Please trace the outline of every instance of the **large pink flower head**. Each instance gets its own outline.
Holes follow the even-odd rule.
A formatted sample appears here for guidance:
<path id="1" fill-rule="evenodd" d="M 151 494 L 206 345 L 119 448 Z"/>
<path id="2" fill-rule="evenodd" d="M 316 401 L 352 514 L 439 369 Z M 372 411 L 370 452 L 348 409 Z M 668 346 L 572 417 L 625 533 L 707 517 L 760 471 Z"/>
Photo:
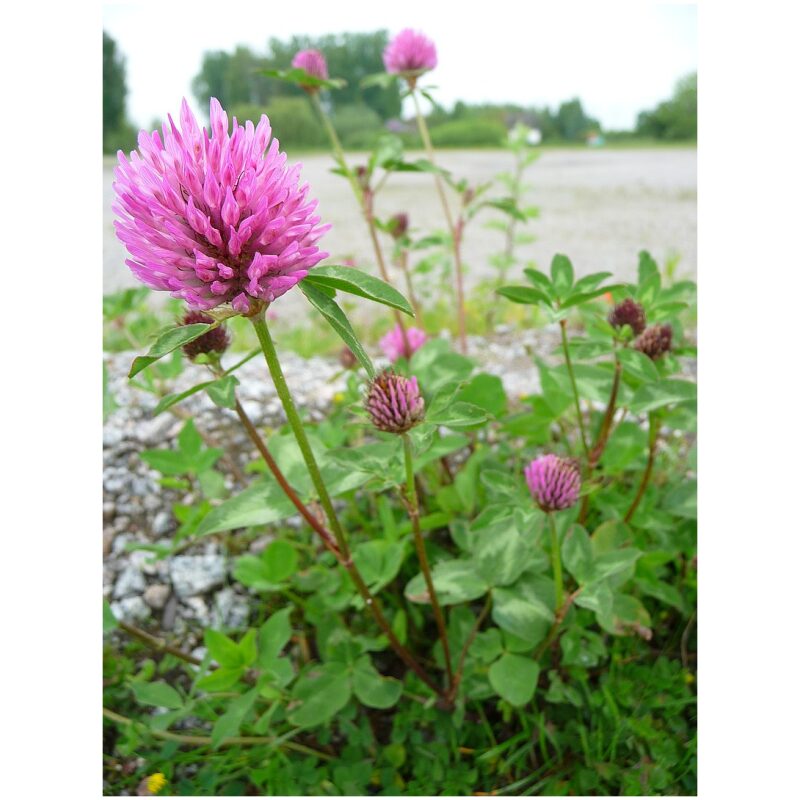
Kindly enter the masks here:
<path id="1" fill-rule="evenodd" d="M 395 36 L 384 50 L 383 59 L 387 72 L 398 74 L 410 73 L 417 75 L 435 68 L 437 64 L 436 48 L 433 42 L 420 32 L 407 28 Z"/>
<path id="2" fill-rule="evenodd" d="M 153 289 L 167 291 L 196 309 L 207 310 L 227 302 L 239 313 L 252 314 L 290 289 L 327 255 L 315 245 L 330 226 L 321 224 L 314 211 L 318 202 L 307 198 L 308 185 L 299 186 L 300 165 L 289 166 L 276 138 L 266 150 L 272 132 L 268 118 L 263 114 L 257 126 L 248 120 L 243 127 L 233 118 L 233 132 L 229 133 L 227 115 L 215 98 L 210 99 L 210 131 L 199 127 L 185 100 L 181 104 L 180 131 L 171 118 L 163 127 L 163 141 L 158 132 L 139 134 L 139 150 L 127 157 L 119 151 L 114 186 L 117 197 L 113 207 L 117 234 L 132 256 L 126 262 L 138 279 Z"/>
<path id="3" fill-rule="evenodd" d="M 302 69 L 312 76 L 323 80 L 327 80 L 329 76 L 326 60 L 323 54 L 319 51 L 315 49 L 300 50 L 294 57 L 292 61 L 292 67 Z"/>
<path id="4" fill-rule="evenodd" d="M 532 461 L 525 469 L 525 476 L 531 495 L 542 510 L 548 512 L 566 509 L 574 505 L 580 495 L 581 481 L 580 469 L 574 460 L 562 458 L 552 454 L 547 454 Z"/>
<path id="5" fill-rule="evenodd" d="M 420 329 L 413 327 L 406 329 L 404 337 L 402 328 L 399 323 L 382 338 L 379 343 L 385 355 L 391 362 L 396 362 L 400 357 L 410 358 L 427 340 L 426 334 Z"/>

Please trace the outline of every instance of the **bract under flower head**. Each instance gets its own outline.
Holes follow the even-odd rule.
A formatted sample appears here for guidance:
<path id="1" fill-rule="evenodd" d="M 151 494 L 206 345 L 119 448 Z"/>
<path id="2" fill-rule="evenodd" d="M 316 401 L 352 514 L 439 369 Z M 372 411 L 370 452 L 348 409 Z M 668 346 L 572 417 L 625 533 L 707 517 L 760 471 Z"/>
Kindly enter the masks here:
<path id="1" fill-rule="evenodd" d="M 294 57 L 292 61 L 292 67 L 302 69 L 312 76 L 322 80 L 327 80 L 329 76 L 326 59 L 320 51 L 315 49 L 300 50 Z M 310 85 L 303 88 L 317 89 L 317 87 Z"/>
<path id="2" fill-rule="evenodd" d="M 422 421 L 425 413 L 424 400 L 420 393 L 416 377 L 407 378 L 397 374 L 390 370 L 384 370 L 373 379 L 369 386 L 365 402 L 365 407 L 375 427 L 382 431 L 400 434 L 404 433 Z"/>
<path id="3" fill-rule="evenodd" d="M 114 186 L 117 197 L 113 207 L 117 234 L 132 256 L 126 262 L 138 279 L 155 290 L 167 291 L 196 309 L 206 310 L 228 302 L 239 313 L 253 314 L 288 291 L 328 254 L 318 249 L 317 242 L 328 229 L 314 213 L 317 202 L 307 198 L 308 185 L 299 186 L 300 165 L 289 166 L 275 138 L 266 149 L 272 133 L 268 118 L 263 114 L 257 126 L 248 120 L 243 127 L 233 118 L 233 130 L 230 134 L 227 115 L 215 98 L 210 99 L 210 130 L 200 127 L 184 99 L 181 109 L 179 130 L 170 116 L 163 128 L 163 141 L 158 132 L 139 134 L 139 149 L 127 157 L 119 151 Z"/>
<path id="4" fill-rule="evenodd" d="M 427 336 L 422 330 L 415 327 L 406 328 L 405 335 L 399 323 L 380 340 L 379 344 L 388 360 L 394 363 L 401 357 L 410 358 L 427 340 Z"/>
<path id="5" fill-rule="evenodd" d="M 224 353 L 230 343 L 230 338 L 222 324 L 221 324 L 181 347 L 187 358 L 194 360 L 199 354 L 218 353 Z M 199 323 L 214 323 L 214 318 L 203 312 L 194 310 L 186 313 L 181 323 L 183 326 Z"/>
<path id="6" fill-rule="evenodd" d="M 574 460 L 562 458 L 552 454 L 547 454 L 532 461 L 525 469 L 525 477 L 532 496 L 541 509 L 546 512 L 566 509 L 574 505 L 579 496 L 581 485 L 580 469 Z"/>
<path id="7" fill-rule="evenodd" d="M 397 74 L 409 74 L 418 75 L 435 68 L 437 64 L 436 47 L 432 41 L 420 32 L 408 28 L 403 30 L 395 36 L 384 50 L 383 59 L 387 72 Z"/>

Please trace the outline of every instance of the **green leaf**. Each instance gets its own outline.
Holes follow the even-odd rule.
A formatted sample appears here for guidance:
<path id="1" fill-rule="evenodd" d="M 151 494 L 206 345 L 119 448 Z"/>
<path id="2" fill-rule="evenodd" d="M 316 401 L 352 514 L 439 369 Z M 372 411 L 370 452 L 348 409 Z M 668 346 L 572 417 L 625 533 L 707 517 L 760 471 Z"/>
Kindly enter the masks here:
<path id="1" fill-rule="evenodd" d="M 133 682 L 130 684 L 137 701 L 143 704 L 174 709 L 180 708 L 185 704 L 177 690 L 162 681 L 148 683 L 138 682 Z"/>
<path id="2" fill-rule="evenodd" d="M 495 418 L 503 416 L 507 410 L 507 398 L 502 381 L 498 376 L 485 373 L 478 373 L 458 391 L 453 400 L 469 403 L 482 409 Z"/>
<path id="3" fill-rule="evenodd" d="M 544 638 L 554 618 L 553 612 L 541 599 L 536 597 L 532 592 L 524 592 L 522 587 L 516 586 L 511 588 L 497 588 L 493 592 L 492 618 L 499 627 L 529 642 L 533 646 Z"/>
<path id="4" fill-rule="evenodd" d="M 307 284 L 305 280 L 299 283 L 301 289 L 309 301 L 326 319 L 334 330 L 351 350 L 371 378 L 375 377 L 375 370 L 369 357 L 357 337 L 344 313 L 332 298 L 321 289 L 312 284 Z"/>
<path id="5" fill-rule="evenodd" d="M 239 647 L 234 641 L 224 634 L 218 631 L 211 629 L 206 629 L 204 633 L 204 642 L 212 659 L 214 659 L 222 667 L 233 669 L 244 666 L 243 655 Z"/>
<path id="6" fill-rule="evenodd" d="M 284 581 L 296 572 L 298 563 L 298 557 L 295 549 L 287 540 L 279 539 L 269 544 L 262 554 L 262 560 L 265 566 L 265 572 L 268 579 L 276 583 Z"/>
<path id="7" fill-rule="evenodd" d="M 579 279 L 574 285 L 573 290 L 576 293 L 593 292 L 603 281 L 612 276 L 612 272 L 599 272 L 587 275 Z M 610 290 L 615 287 L 603 287 L 603 292 Z"/>
<path id="8" fill-rule="evenodd" d="M 400 697 L 404 685 L 398 680 L 381 676 L 374 667 L 368 655 L 363 655 L 356 662 L 353 668 L 352 685 L 354 693 L 360 702 L 371 708 L 386 709 L 395 705 Z"/>
<path id="9" fill-rule="evenodd" d="M 410 316 L 414 316 L 413 310 L 409 303 L 403 295 L 393 287 L 382 280 L 356 268 L 337 265 L 327 265 L 314 268 L 301 283 L 322 286 L 356 295 L 377 302 L 404 312 Z"/>
<path id="10" fill-rule="evenodd" d="M 264 525 L 290 516 L 296 512 L 296 508 L 288 499 L 273 478 L 269 476 L 255 482 L 245 490 L 219 505 L 206 515 L 197 529 L 196 536 L 204 536 L 209 534 L 257 525 Z"/>
<path id="11" fill-rule="evenodd" d="M 696 403 L 697 393 L 697 387 L 694 382 L 676 379 L 666 379 L 656 383 L 645 384 L 636 391 L 629 405 L 630 413 L 641 414 L 675 403 L 682 403 L 687 402 Z"/>
<path id="12" fill-rule="evenodd" d="M 143 356 L 137 356 L 133 362 L 128 377 L 132 378 L 144 369 L 164 356 L 190 342 L 195 340 L 208 331 L 218 326 L 219 322 L 212 323 L 197 323 L 170 329 L 161 335 L 151 347 L 147 354 Z"/>
<path id="13" fill-rule="evenodd" d="M 244 666 L 232 668 L 222 667 L 206 675 L 197 681 L 196 685 L 197 689 L 207 692 L 214 692 L 227 691 L 237 684 L 246 671 Z"/>
<path id="14" fill-rule="evenodd" d="M 323 79 L 313 75 L 301 68 L 293 67 L 288 69 L 280 70 L 269 69 L 261 70 L 260 73 L 265 76 L 304 87 L 306 86 L 329 89 L 340 89 L 348 85 L 344 79 L 333 78 Z"/>
<path id="15" fill-rule="evenodd" d="M 216 720 L 211 733 L 211 742 L 212 748 L 218 748 L 225 738 L 237 736 L 246 715 L 252 707 L 260 689 L 252 689 L 246 694 L 232 701 L 229 706 L 227 711 Z"/>
<path id="16" fill-rule="evenodd" d="M 577 292 L 573 289 L 569 296 L 561 302 L 560 307 L 563 309 L 579 305 L 600 296 L 621 286 L 621 284 L 614 284 L 589 291 L 581 292 Z"/>
<path id="17" fill-rule="evenodd" d="M 607 582 L 603 581 L 594 581 L 584 586 L 581 591 L 576 597 L 574 601 L 575 605 L 594 611 L 599 615 L 610 614 L 613 608 L 614 597 L 611 589 Z"/>
<path id="18" fill-rule="evenodd" d="M 488 674 L 490 684 L 497 694 L 508 702 L 517 707 L 523 706 L 530 702 L 535 692 L 539 675 L 539 665 L 529 657 L 507 653 L 490 666 Z"/>
<path id="19" fill-rule="evenodd" d="M 638 558 L 642 555 L 641 551 L 634 548 L 627 548 L 605 553 L 597 557 L 595 560 L 592 577 L 593 580 L 604 580 L 616 575 L 621 572 L 632 567 Z"/>
<path id="20" fill-rule="evenodd" d="M 660 376 L 658 370 L 652 360 L 642 352 L 631 348 L 623 348 L 618 351 L 617 356 L 624 368 L 625 372 L 645 381 L 656 382 L 660 380 Z"/>
<path id="21" fill-rule="evenodd" d="M 113 613 L 107 600 L 103 599 L 103 635 L 116 628 L 117 628 L 117 621 Z"/>
<path id="22" fill-rule="evenodd" d="M 505 286 L 497 289 L 497 293 L 517 303 L 524 304 L 538 305 L 542 302 L 549 307 L 553 307 L 550 299 L 541 291 L 532 287 L 520 286 Z"/>
<path id="23" fill-rule="evenodd" d="M 155 417 L 185 399 L 201 391 L 207 387 L 213 385 L 216 381 L 207 381 L 198 384 L 183 392 L 179 393 L 167 394 L 161 399 L 152 413 Z"/>
<path id="24" fill-rule="evenodd" d="M 347 704 L 351 695 L 351 683 L 347 666 L 338 662 L 330 662 L 324 665 L 314 667 L 297 681 L 292 692 L 293 700 L 298 702 L 299 706 L 291 709 L 288 715 L 288 721 L 293 725 L 301 727 L 312 727 L 326 723 Z"/>
<path id="25" fill-rule="evenodd" d="M 235 389 L 239 381 L 234 375 L 227 375 L 207 385 L 207 392 L 210 398 L 217 406 L 231 409 L 235 409 L 236 403 Z"/>
<path id="26" fill-rule="evenodd" d="M 463 560 L 452 560 L 437 563 L 432 570 L 432 579 L 440 604 L 445 605 L 450 605 L 476 599 L 484 595 L 488 591 L 489 585 L 481 575 L 478 566 L 471 561 Z M 409 582 L 405 589 L 405 595 L 411 602 L 420 603 L 430 603 L 424 576 L 420 573 Z"/>
<path id="27" fill-rule="evenodd" d="M 203 448 L 203 441 L 194 423 L 193 419 L 189 418 L 182 428 L 178 436 L 178 447 L 180 451 L 190 459 L 196 458 L 201 452 Z"/>
<path id="28" fill-rule="evenodd" d="M 160 449 L 156 450 L 145 450 L 140 453 L 140 457 L 152 468 L 168 476 L 175 476 L 184 474 L 190 472 L 192 468 L 192 461 L 183 453 L 179 451 L 166 449 Z"/>
<path id="29" fill-rule="evenodd" d="M 551 297 L 554 290 L 553 284 L 548 276 L 544 273 L 531 267 L 527 267 L 523 271 L 530 282 L 541 290 L 547 297 Z"/>
<path id="30" fill-rule="evenodd" d="M 376 593 L 394 579 L 401 568 L 405 552 L 405 545 L 401 542 L 392 542 L 381 539 L 361 543 L 353 550 L 353 561 L 372 592 Z"/>
<path id="31" fill-rule="evenodd" d="M 292 634 L 290 619 L 292 608 L 284 608 L 272 614 L 269 618 L 260 628 L 258 638 L 259 662 L 261 664 L 276 659 L 290 639 Z"/>
<path id="32" fill-rule="evenodd" d="M 464 402 L 452 402 L 447 407 L 440 410 L 434 414 L 429 414 L 426 421 L 441 426 L 451 428 L 457 428 L 474 426 L 486 421 L 487 417 L 485 411 L 477 406 Z"/>
<path id="33" fill-rule="evenodd" d="M 490 586 L 506 586 L 514 582 L 530 565 L 534 554 L 528 539 L 520 534 L 511 516 L 508 518 L 476 532 L 473 550 L 475 563 L 481 575 Z"/>
<path id="34" fill-rule="evenodd" d="M 576 524 L 571 526 L 564 537 L 561 546 L 561 550 L 564 566 L 580 585 L 584 584 L 592 577 L 593 558 L 591 542 L 585 529 L 581 526 Z"/>
<path id="35" fill-rule="evenodd" d="M 574 270 L 569 258 L 562 254 L 556 254 L 552 260 L 550 273 L 554 288 L 558 295 L 562 297 L 566 295 L 573 286 L 574 278 Z"/>

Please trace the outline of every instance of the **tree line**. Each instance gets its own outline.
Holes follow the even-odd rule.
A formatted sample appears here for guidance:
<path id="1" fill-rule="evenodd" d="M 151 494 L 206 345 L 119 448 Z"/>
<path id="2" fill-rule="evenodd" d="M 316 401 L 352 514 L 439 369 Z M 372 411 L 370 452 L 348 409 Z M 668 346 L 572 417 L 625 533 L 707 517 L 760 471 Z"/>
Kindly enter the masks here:
<path id="1" fill-rule="evenodd" d="M 318 37 L 295 36 L 287 41 L 271 38 L 263 55 L 245 46 L 237 46 L 232 52 L 221 50 L 205 52 L 199 72 L 192 81 L 192 90 L 201 108 L 207 108 L 209 97 L 217 97 L 225 108 L 239 119 L 258 119 L 262 113 L 267 113 L 284 146 L 311 149 L 325 146 L 327 140 L 303 91 L 294 85 L 264 76 L 263 71 L 287 68 L 298 49 L 316 48 L 326 56 L 331 77 L 344 78 L 347 86 L 326 96 L 334 125 L 345 147 L 355 149 L 371 147 L 388 126 L 411 147 L 420 145 L 415 126 L 403 122 L 400 82 L 362 87 L 363 78 L 383 71 L 382 53 L 388 41 L 388 31 L 382 30 L 369 33 L 348 33 Z M 469 104 L 459 100 L 450 110 L 436 105 L 428 117 L 432 137 L 436 146 L 503 146 L 509 130 L 517 121 L 538 129 L 545 144 L 585 142 L 589 136 L 603 134 L 602 125 L 585 111 L 579 98 L 572 98 L 554 108 L 504 104 Z M 697 127 L 697 85 L 695 73 L 679 81 L 674 97 L 639 115 L 634 131 L 608 133 L 608 139 L 643 138 L 668 141 L 695 140 Z M 135 147 L 135 132 L 125 114 L 126 87 L 124 58 L 113 39 L 103 32 L 103 140 L 105 152 Z"/>

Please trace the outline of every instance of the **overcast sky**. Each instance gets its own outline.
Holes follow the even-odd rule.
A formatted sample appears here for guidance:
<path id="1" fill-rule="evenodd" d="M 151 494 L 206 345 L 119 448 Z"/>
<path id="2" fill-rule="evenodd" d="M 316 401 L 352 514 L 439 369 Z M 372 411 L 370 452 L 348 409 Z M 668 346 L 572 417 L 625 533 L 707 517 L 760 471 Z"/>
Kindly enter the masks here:
<path id="1" fill-rule="evenodd" d="M 342 0 L 280 0 L 189 2 L 180 0 L 104 3 L 103 27 L 116 41 L 127 59 L 128 111 L 133 123 L 144 126 L 177 110 L 183 95 L 198 110 L 189 85 L 199 69 L 204 51 L 247 45 L 257 52 L 264 52 L 268 38 L 388 29 L 392 34 L 407 26 L 420 29 L 435 41 L 440 64 L 431 77 L 437 99 L 448 108 L 458 99 L 470 102 L 514 102 L 525 105 L 554 105 L 579 95 L 586 110 L 608 129 L 632 128 L 638 112 L 670 96 L 677 78 L 697 69 L 697 18 L 695 5 L 640 2 L 551 2 L 499 0 L 478 3 L 401 0 L 393 2 Z"/>

